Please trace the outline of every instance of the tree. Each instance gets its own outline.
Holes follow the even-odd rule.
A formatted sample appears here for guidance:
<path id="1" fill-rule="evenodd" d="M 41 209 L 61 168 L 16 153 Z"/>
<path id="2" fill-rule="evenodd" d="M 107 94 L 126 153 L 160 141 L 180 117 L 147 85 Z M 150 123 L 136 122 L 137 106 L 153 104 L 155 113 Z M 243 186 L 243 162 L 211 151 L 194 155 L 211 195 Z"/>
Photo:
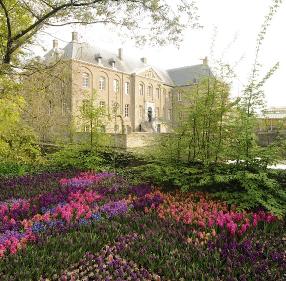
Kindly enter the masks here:
<path id="1" fill-rule="evenodd" d="M 255 134 L 258 126 L 257 113 L 263 110 L 265 104 L 264 101 L 264 94 L 263 87 L 265 83 L 275 72 L 279 66 L 279 61 L 261 78 L 260 75 L 260 69 L 261 65 L 259 62 L 259 57 L 264 39 L 271 21 L 276 13 L 283 0 L 274 0 L 271 6 L 270 6 L 268 14 L 265 16 L 265 20 L 257 37 L 256 44 L 256 49 L 254 61 L 248 83 L 245 87 L 239 105 L 238 103 L 236 118 L 234 125 L 234 130 L 235 134 L 234 138 L 235 142 L 232 148 L 233 156 L 238 160 L 244 160 L 248 168 L 253 162 L 257 162 L 257 158 L 260 158 L 261 154 L 261 149 L 258 147 Z M 270 159 L 268 156 L 265 159 L 268 163 Z"/>
<path id="2" fill-rule="evenodd" d="M 107 136 L 105 133 L 105 123 L 107 116 L 105 112 L 106 111 L 104 107 L 99 106 L 95 104 L 95 97 L 96 93 L 95 92 L 91 99 L 85 100 L 83 100 L 82 105 L 80 108 L 80 112 L 81 114 L 79 118 L 81 124 L 90 135 L 90 147 L 92 148 L 94 147 L 96 151 L 98 147 L 101 146 L 105 143 Z"/>
<path id="3" fill-rule="evenodd" d="M 97 23 L 112 24 L 118 27 L 121 31 L 126 32 L 139 43 L 144 43 L 148 41 L 155 43 L 164 44 L 168 41 L 176 43 L 181 42 L 183 29 L 190 26 L 196 27 L 198 18 L 196 13 L 197 9 L 194 3 L 181 0 L 175 5 L 170 5 L 167 1 L 159 0 L 79 0 L 0 0 L 0 54 L 2 67 L 6 64 L 12 64 L 22 48 L 30 43 L 38 32 L 49 26 L 61 26 L 69 24 L 93 24 Z"/>
<path id="4" fill-rule="evenodd" d="M 227 124 L 228 114 L 232 108 L 232 104 L 229 99 L 229 89 L 228 85 L 212 76 L 201 79 L 202 80 L 187 89 L 181 90 L 183 94 L 183 103 L 177 102 L 174 108 L 175 125 L 176 129 L 177 152 L 177 160 L 180 160 L 181 156 L 185 154 L 185 160 L 189 162 L 201 162 L 207 165 L 222 159 L 225 145 L 227 140 Z"/>

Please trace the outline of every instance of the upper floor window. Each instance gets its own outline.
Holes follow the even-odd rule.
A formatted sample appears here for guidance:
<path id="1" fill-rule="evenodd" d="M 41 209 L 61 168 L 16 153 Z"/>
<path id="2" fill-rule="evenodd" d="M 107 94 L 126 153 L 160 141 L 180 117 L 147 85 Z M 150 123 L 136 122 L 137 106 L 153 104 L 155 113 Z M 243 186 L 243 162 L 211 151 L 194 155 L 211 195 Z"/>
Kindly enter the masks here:
<path id="1" fill-rule="evenodd" d="M 157 98 L 160 99 L 160 89 L 158 88 L 156 88 Z"/>
<path id="2" fill-rule="evenodd" d="M 106 81 L 105 83 L 106 80 L 105 77 L 101 76 L 99 79 L 99 90 L 104 90 L 105 88 Z"/>
<path id="3" fill-rule="evenodd" d="M 86 132 L 90 132 L 90 126 L 85 124 L 83 127 L 83 131 Z"/>
<path id="4" fill-rule="evenodd" d="M 152 97 L 153 95 L 153 89 L 152 85 L 149 85 L 147 91 L 147 97 Z"/>
<path id="5" fill-rule="evenodd" d="M 182 94 L 183 93 L 179 92 L 177 94 L 177 101 L 182 101 Z"/>
<path id="6" fill-rule="evenodd" d="M 100 101 L 99 107 L 102 108 L 106 107 L 105 106 L 105 102 L 104 101 Z"/>
<path id="7" fill-rule="evenodd" d="M 124 117 L 129 117 L 129 104 L 126 104 L 125 107 L 124 113 Z"/>
<path id="8" fill-rule="evenodd" d="M 139 93 L 142 97 L 144 94 L 144 85 L 143 84 L 139 84 Z"/>
<path id="9" fill-rule="evenodd" d="M 119 80 L 115 79 L 113 81 L 113 89 L 115 93 L 118 93 L 119 91 Z"/>
<path id="10" fill-rule="evenodd" d="M 84 88 L 88 88 L 90 83 L 90 78 L 88 73 L 83 73 L 82 76 L 82 87 Z"/>
<path id="11" fill-rule="evenodd" d="M 169 90 L 168 96 L 168 98 L 171 102 L 172 95 L 171 97 L 171 92 Z"/>
<path id="12" fill-rule="evenodd" d="M 125 94 L 128 95 L 129 93 L 130 87 L 130 83 L 129 82 L 125 82 L 124 89 Z"/>

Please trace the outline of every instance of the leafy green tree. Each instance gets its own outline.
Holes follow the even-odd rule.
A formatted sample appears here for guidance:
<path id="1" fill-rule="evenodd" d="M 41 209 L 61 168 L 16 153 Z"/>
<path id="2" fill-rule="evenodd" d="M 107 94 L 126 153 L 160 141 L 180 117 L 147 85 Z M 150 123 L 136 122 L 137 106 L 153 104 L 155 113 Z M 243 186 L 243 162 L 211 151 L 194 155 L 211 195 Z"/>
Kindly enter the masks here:
<path id="1" fill-rule="evenodd" d="M 5 64 L 11 64 L 15 56 L 21 49 L 24 45 L 28 45 L 39 31 L 50 26 L 61 26 L 69 24 L 91 24 L 102 23 L 115 25 L 119 31 L 127 34 L 133 38 L 139 43 L 144 43 L 148 41 L 155 43 L 164 44 L 168 41 L 179 43 L 182 39 L 182 31 L 187 27 L 197 27 L 197 9 L 193 1 L 189 1 L 179 0 L 176 5 L 169 5 L 168 1 L 160 0 L 106 0 L 71 0 L 0 0 L 0 61 Z"/>
<path id="2" fill-rule="evenodd" d="M 99 147 L 105 144 L 108 138 L 105 132 L 105 127 L 107 118 L 106 111 L 105 107 L 96 104 L 95 97 L 96 93 L 89 99 L 83 100 L 82 104 L 80 108 L 80 114 L 79 118 L 81 124 L 90 135 L 90 147 L 95 149 L 95 151 Z"/>
<path id="3" fill-rule="evenodd" d="M 228 85 L 212 76 L 202 79 L 197 83 L 186 89 L 182 89 L 183 98 L 183 102 L 177 102 L 174 106 L 175 131 L 176 131 L 175 137 L 177 144 L 177 153 L 176 157 L 179 161 L 183 155 L 188 162 L 201 162 L 207 165 L 220 160 L 225 156 L 223 152 L 227 141 L 227 120 L 231 117 L 227 115 L 232 108 L 232 104 L 229 99 L 229 89 Z"/>
<path id="4" fill-rule="evenodd" d="M 274 0 L 271 6 L 263 24 L 262 23 L 261 29 L 257 36 L 255 57 L 248 83 L 247 84 L 244 90 L 240 101 L 237 108 L 237 112 L 233 127 L 234 131 L 234 141 L 231 150 L 234 156 L 237 161 L 241 160 L 245 161 L 247 167 L 251 166 L 252 164 L 257 165 L 257 158 L 261 158 L 261 149 L 258 147 L 255 134 L 258 127 L 258 123 L 257 114 L 262 111 L 265 105 L 263 87 L 265 83 L 275 72 L 279 66 L 279 61 L 263 76 L 260 75 L 261 65 L 259 62 L 259 58 L 264 39 L 271 22 L 278 9 L 282 2 L 281 0 Z M 264 165 L 270 163 L 270 158 L 269 155 L 262 161 Z M 272 162 L 274 158 L 272 156 Z"/>
<path id="5" fill-rule="evenodd" d="M 29 162 L 34 161 L 38 159 L 40 155 L 39 147 L 37 145 L 37 138 L 33 131 L 21 120 L 21 108 L 24 104 L 24 100 L 20 96 L 9 97 L 2 97 L 0 100 L 0 161 L 10 161 Z"/>

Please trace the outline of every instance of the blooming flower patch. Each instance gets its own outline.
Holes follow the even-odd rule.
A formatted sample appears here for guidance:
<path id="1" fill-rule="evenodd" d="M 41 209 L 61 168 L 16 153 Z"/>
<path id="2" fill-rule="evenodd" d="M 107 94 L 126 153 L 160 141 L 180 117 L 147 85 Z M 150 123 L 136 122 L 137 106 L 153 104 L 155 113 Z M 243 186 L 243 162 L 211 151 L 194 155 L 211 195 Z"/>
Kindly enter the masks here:
<path id="1" fill-rule="evenodd" d="M 215 200 L 208 194 L 198 192 L 190 193 L 165 193 L 145 183 L 133 186 L 124 178 L 108 173 L 80 173 L 71 177 L 51 177 L 52 187 L 43 188 L 37 187 L 31 177 L 25 177 L 18 180 L 8 181 L 8 188 L 4 188 L 4 200 L 0 201 L 0 280 L 13 279 L 35 279 L 35 275 L 24 275 L 29 277 L 17 277 L 11 267 L 10 275 L 1 268 L 9 268 L 9 262 L 15 262 L 14 268 L 18 272 L 17 263 L 22 266 L 27 255 L 31 257 L 30 249 L 40 253 L 33 262 L 45 261 L 45 246 L 59 237 L 67 243 L 61 252 L 57 252 L 59 261 L 58 269 L 49 268 L 49 264 L 35 267 L 39 278 L 53 280 L 198 280 L 202 278 L 210 280 L 284 280 L 286 269 L 286 245 L 285 222 L 277 217 L 262 210 L 241 212 L 223 202 Z M 63 268 L 60 263 L 68 253 L 72 256 L 68 246 L 74 247 L 74 243 L 80 247 L 87 243 L 91 245 L 102 245 L 96 252 L 92 248 L 84 250 L 78 258 L 77 262 Z M 31 182 L 36 191 L 30 190 L 31 196 L 21 197 L 22 191 L 18 189 L 22 181 L 26 184 Z M 40 184 L 45 185 L 43 178 L 38 176 Z M 48 272 L 38 272 L 47 266 Z M 88 237 L 88 241 L 82 238 L 78 242 L 77 237 Z M 26 266 L 30 266 L 29 257 Z M 54 252 L 47 251 L 51 256 Z M 19 254 L 22 259 L 16 259 Z M 102 240 L 107 244 L 101 244 Z M 19 276 L 23 273 L 19 270 Z M 51 273 L 56 270 L 57 274 Z"/>

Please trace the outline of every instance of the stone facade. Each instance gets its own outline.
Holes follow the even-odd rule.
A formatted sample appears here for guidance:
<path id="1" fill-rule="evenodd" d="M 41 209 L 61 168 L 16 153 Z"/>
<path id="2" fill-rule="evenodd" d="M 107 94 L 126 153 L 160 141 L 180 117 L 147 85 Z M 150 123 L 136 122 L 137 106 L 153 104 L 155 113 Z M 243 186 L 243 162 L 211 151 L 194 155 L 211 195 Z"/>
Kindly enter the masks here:
<path id="1" fill-rule="evenodd" d="M 44 63 L 49 65 L 56 64 L 52 69 L 54 79 L 44 79 L 50 82 L 48 88 L 44 81 L 40 73 L 28 81 L 32 85 L 45 84 L 46 94 L 41 97 L 29 99 L 30 104 L 41 103 L 41 106 L 34 105 L 30 108 L 41 108 L 44 121 L 37 118 L 31 123 L 34 128 L 38 126 L 38 131 L 42 128 L 41 138 L 50 141 L 60 140 L 64 138 L 72 140 L 74 134 L 90 131 L 89 123 L 83 121 L 81 111 L 85 102 L 90 101 L 96 106 L 105 108 L 104 127 L 101 129 L 108 133 L 129 134 L 135 133 L 134 137 L 120 137 L 125 140 L 125 146 L 142 146 L 146 144 L 145 140 L 139 141 L 138 133 L 144 133 L 144 138 L 152 133 L 167 133 L 172 131 L 173 113 L 174 103 L 181 103 L 182 99 L 178 98 L 178 94 L 182 88 L 191 86 L 200 77 L 207 74 L 209 69 L 205 61 L 200 65 L 169 70 L 162 70 L 147 63 L 146 58 L 130 58 L 126 56 L 121 48 L 115 53 L 110 52 L 91 46 L 86 43 L 79 42 L 77 33 L 73 32 L 71 41 L 61 50 L 58 45 L 58 41 L 54 40 L 52 49 L 45 55 Z M 45 129 L 43 123 L 50 124 Z"/>

